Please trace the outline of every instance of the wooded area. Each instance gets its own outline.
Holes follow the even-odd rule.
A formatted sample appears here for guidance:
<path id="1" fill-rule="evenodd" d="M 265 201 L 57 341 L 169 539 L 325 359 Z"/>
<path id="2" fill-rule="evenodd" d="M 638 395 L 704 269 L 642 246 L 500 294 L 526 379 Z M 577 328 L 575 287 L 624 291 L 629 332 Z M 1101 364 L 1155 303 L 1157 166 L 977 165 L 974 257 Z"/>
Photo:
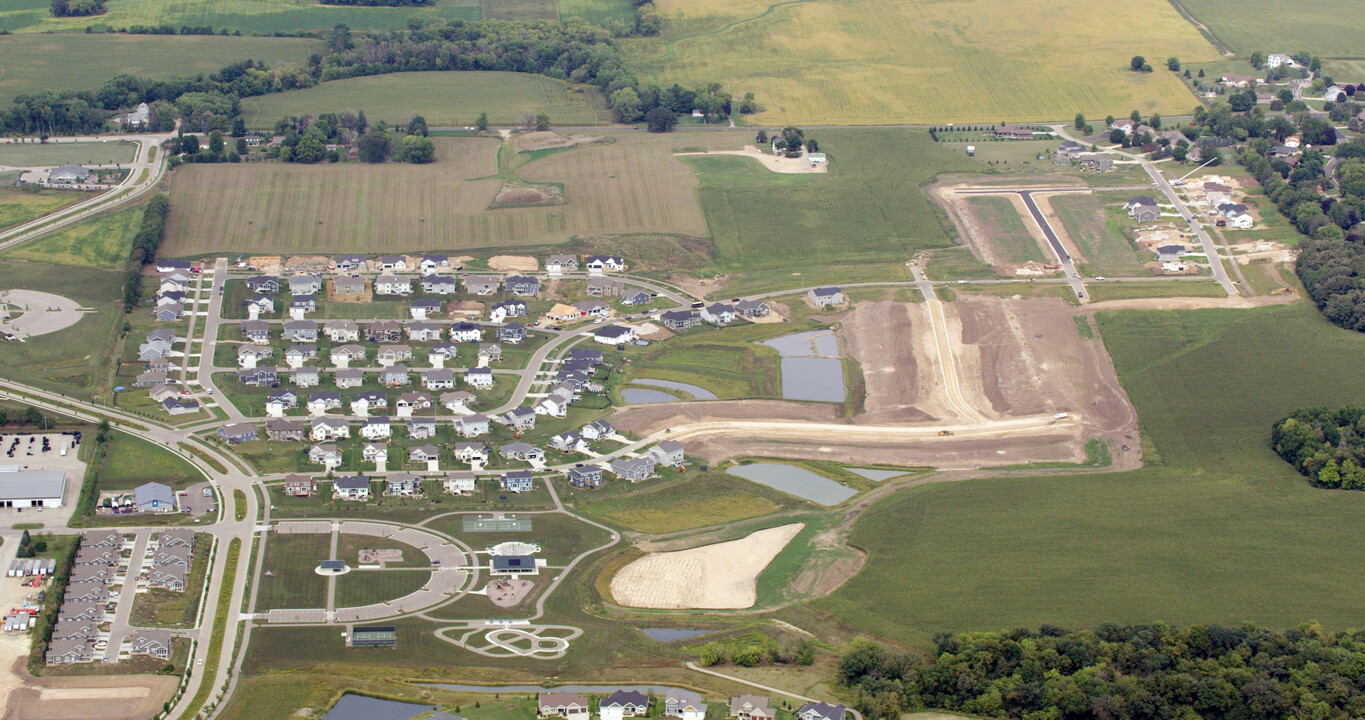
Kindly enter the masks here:
<path id="1" fill-rule="evenodd" d="M 1309 478 L 1314 485 L 1327 488 L 1365 489 L 1365 412 L 1365 407 L 1347 406 L 1337 409 L 1320 407 L 1297 410 L 1273 426 L 1271 445 L 1280 456 Z"/>

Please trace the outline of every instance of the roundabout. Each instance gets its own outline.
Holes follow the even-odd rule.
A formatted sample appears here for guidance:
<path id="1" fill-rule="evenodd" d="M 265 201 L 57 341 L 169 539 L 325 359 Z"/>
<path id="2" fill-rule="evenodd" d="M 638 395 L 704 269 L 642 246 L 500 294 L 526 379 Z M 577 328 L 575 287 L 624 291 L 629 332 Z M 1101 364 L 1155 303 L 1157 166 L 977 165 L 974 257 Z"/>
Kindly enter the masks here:
<path id="1" fill-rule="evenodd" d="M 77 323 L 86 312 L 74 300 L 50 293 L 20 289 L 0 291 L 0 333 L 7 339 L 17 339 L 21 341 L 28 338 L 57 332 Z"/>

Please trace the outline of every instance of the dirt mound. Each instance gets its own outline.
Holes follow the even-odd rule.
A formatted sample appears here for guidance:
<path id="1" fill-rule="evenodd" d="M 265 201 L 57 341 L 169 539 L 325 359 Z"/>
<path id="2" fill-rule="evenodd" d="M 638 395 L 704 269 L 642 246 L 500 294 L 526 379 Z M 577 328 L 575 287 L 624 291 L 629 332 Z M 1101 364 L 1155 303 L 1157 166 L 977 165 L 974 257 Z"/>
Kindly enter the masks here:
<path id="1" fill-rule="evenodd" d="M 611 143 L 614 140 L 600 136 L 581 134 L 562 134 L 550 131 L 526 133 L 518 136 L 514 142 L 516 149 L 520 152 L 531 152 L 543 150 Z"/>
<path id="2" fill-rule="evenodd" d="M 511 183 L 504 183 L 499 189 L 488 209 L 528 207 L 538 207 L 565 204 L 565 200 L 562 188 L 555 185 L 539 185 L 533 186 Z"/>
<path id="3" fill-rule="evenodd" d="M 539 270 L 539 265 L 537 259 L 530 256 L 497 255 L 489 258 L 488 263 L 490 268 L 497 271 L 508 272 L 524 271 L 529 272 Z"/>
<path id="4" fill-rule="evenodd" d="M 290 256 L 283 264 L 284 269 L 298 272 L 313 273 L 320 273 L 326 270 L 332 262 L 328 256 L 312 255 Z"/>
<path id="5" fill-rule="evenodd" d="M 756 601 L 756 578 L 772 560 L 805 527 L 801 522 L 755 532 L 738 540 L 671 552 L 648 554 L 624 567 L 610 582 L 611 593 L 617 602 L 630 607 L 667 608 L 741 609 L 753 606 Z"/>

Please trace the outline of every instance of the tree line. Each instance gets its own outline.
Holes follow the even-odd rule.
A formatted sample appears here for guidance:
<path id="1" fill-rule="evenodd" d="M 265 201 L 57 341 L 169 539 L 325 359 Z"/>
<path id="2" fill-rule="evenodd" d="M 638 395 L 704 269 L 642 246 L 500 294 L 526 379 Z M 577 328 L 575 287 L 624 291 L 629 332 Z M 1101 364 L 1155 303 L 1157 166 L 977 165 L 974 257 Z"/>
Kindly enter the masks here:
<path id="1" fill-rule="evenodd" d="M 94 91 L 42 92 L 16 97 L 9 109 L 0 114 L 0 132 L 50 135 L 90 133 L 100 130 L 113 111 L 146 102 L 154 108 L 153 130 L 166 130 L 180 117 L 197 131 L 226 130 L 240 110 L 240 99 L 315 86 L 318 82 L 398 72 L 487 70 L 531 73 L 600 87 L 620 122 L 637 122 L 659 107 L 675 115 L 699 110 L 709 118 L 729 117 L 733 99 L 715 82 L 688 89 L 676 84 L 668 88 L 640 81 L 626 66 L 609 30 L 575 19 L 563 22 L 449 21 L 413 21 L 408 29 L 357 34 L 342 24 L 320 35 L 326 46 L 302 64 L 273 65 L 249 60 L 233 63 L 213 73 L 162 81 L 121 74 Z M 758 105 L 750 94 L 740 104 L 740 111 L 756 112 Z"/>
<path id="2" fill-rule="evenodd" d="M 73 17 L 88 16 L 104 14 L 107 9 L 105 0 L 52 0 L 50 7 L 50 14 L 55 17 Z"/>
<path id="3" fill-rule="evenodd" d="M 156 254 L 164 237 L 165 224 L 169 211 L 169 203 L 165 194 L 158 194 L 151 199 L 144 210 L 138 231 L 134 238 L 125 270 L 124 295 L 124 312 L 130 312 L 141 299 L 142 272 L 145 265 L 155 261 Z"/>
<path id="4" fill-rule="evenodd" d="M 1336 409 L 1317 407 L 1297 410 L 1274 424 L 1272 430 L 1271 447 L 1286 461 L 1318 487 L 1357 490 L 1365 489 L 1365 408 L 1349 405 Z"/>
<path id="5" fill-rule="evenodd" d="M 1104 625 L 1091 630 L 1069 632 L 1053 626 L 995 633 L 939 634 L 932 655 L 892 652 L 868 641 L 857 641 L 840 661 L 837 679 L 854 693 L 854 704 L 869 720 L 892 720 L 905 711 L 932 708 L 986 717 L 1043 720 L 1230 720 L 1290 719 L 1343 720 L 1365 715 L 1365 632 L 1327 633 L 1314 624 L 1283 632 L 1248 626 Z"/>

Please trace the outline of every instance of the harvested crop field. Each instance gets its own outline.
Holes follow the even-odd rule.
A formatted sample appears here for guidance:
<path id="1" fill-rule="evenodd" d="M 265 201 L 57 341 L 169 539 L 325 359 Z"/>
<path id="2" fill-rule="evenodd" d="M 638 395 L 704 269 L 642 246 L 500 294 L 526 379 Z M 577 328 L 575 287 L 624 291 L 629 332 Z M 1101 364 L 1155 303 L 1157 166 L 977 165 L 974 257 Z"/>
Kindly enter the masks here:
<path id="1" fill-rule="evenodd" d="M 611 580 L 610 591 L 617 603 L 630 607 L 665 609 L 741 609 L 753 606 L 757 600 L 756 579 L 773 559 L 805 527 L 803 523 L 793 523 L 755 532 L 741 539 L 678 551 L 648 554 L 621 569 Z"/>
<path id="2" fill-rule="evenodd" d="M 496 176 L 498 141 L 486 138 L 437 138 L 438 162 L 428 165 L 383 164 L 301 165 L 268 163 L 179 168 L 172 182 L 172 212 L 163 253 L 185 255 L 212 252 L 382 252 L 412 250 L 460 250 L 483 247 L 544 245 L 580 235 L 630 233 L 670 233 L 700 237 L 710 235 L 695 193 L 697 183 L 688 166 L 670 156 L 678 138 L 621 133 L 619 142 L 572 149 L 534 160 L 518 169 L 518 175 L 531 182 L 564 184 L 565 204 L 548 207 L 489 209 L 503 182 Z M 745 133 L 707 133 L 705 139 L 718 144 L 736 144 Z"/>
<path id="3" fill-rule="evenodd" d="M 1094 117 L 1129 108 L 1166 113 L 1187 111 L 1194 99 L 1175 73 L 1131 73 L 1128 68 L 1130 56 L 1144 52 L 1154 63 L 1172 54 L 1187 63 L 1220 59 L 1216 50 L 1164 0 L 1135 0 L 1106 7 L 1102 19 L 1085 0 L 1053 0 L 1044 4 L 1010 0 L 841 0 L 804 0 L 774 3 L 768 0 L 658 0 L 663 29 L 660 38 L 627 41 L 628 56 L 643 79 L 692 87 L 705 82 L 720 82 L 736 96 L 753 90 L 766 110 L 756 118 L 762 125 L 870 124 L 1015 121 L 1069 118 L 1079 111 Z"/>

